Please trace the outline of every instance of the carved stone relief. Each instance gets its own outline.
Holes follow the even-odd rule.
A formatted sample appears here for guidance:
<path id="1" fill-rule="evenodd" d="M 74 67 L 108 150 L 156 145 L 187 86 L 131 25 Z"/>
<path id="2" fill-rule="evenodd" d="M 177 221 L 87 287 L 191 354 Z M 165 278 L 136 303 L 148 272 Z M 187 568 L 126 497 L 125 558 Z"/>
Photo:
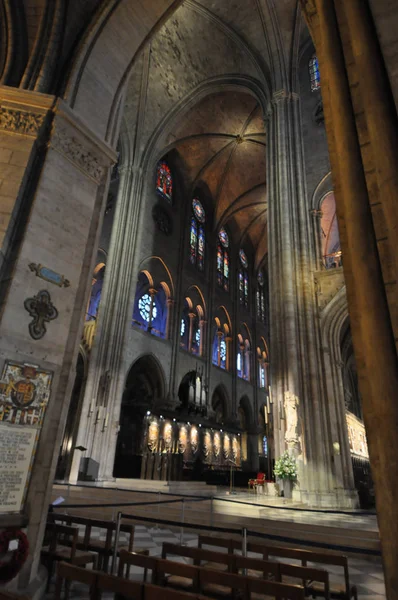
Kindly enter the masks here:
<path id="1" fill-rule="evenodd" d="M 61 127 L 57 127 L 52 137 L 51 146 L 76 165 L 98 184 L 102 181 L 105 174 L 106 168 L 101 162 L 99 158 L 93 153 L 82 143 L 67 131 L 66 128 Z"/>
<path id="2" fill-rule="evenodd" d="M 0 108 L 0 129 L 11 132 L 16 133 L 33 136 L 37 135 L 38 132 L 44 121 L 45 115 L 41 114 L 35 114 L 27 111 L 23 111 L 6 108 Z"/>

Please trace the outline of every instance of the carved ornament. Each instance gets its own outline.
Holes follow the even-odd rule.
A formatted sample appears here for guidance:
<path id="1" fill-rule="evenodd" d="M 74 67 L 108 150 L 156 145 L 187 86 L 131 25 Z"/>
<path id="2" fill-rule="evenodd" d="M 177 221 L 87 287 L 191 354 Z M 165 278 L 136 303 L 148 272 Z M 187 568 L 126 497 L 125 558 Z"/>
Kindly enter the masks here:
<path id="1" fill-rule="evenodd" d="M 2 130 L 25 135 L 36 136 L 44 121 L 45 115 L 41 114 L 35 114 L 27 111 L 23 111 L 1 107 L 0 112 L 0 129 Z"/>
<path id="2" fill-rule="evenodd" d="M 98 184 L 102 182 L 105 172 L 105 166 L 100 162 L 99 158 L 92 153 L 89 149 L 78 140 L 67 132 L 66 129 L 61 128 L 57 128 L 54 133 L 52 138 L 51 145 L 54 149 L 62 154 Z"/>
<path id="3" fill-rule="evenodd" d="M 38 340 L 44 337 L 46 330 L 46 324 L 58 317 L 58 311 L 52 303 L 50 295 L 47 290 L 40 290 L 37 295 L 32 298 L 27 298 L 24 303 L 25 308 L 33 319 L 29 325 L 29 333 L 34 340 Z"/>

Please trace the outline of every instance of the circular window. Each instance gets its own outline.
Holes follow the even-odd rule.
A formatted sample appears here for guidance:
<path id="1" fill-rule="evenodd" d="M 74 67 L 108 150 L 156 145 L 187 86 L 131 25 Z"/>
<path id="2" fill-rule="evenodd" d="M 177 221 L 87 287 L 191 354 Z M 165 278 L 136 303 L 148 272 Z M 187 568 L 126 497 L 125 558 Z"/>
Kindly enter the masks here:
<path id="1" fill-rule="evenodd" d="M 151 298 L 149 294 L 144 294 L 140 299 L 138 303 L 139 312 L 144 321 L 149 322 L 150 318 Z M 157 309 L 154 303 L 152 309 L 152 319 L 155 319 L 157 315 Z"/>
<path id="2" fill-rule="evenodd" d="M 242 248 L 239 252 L 239 254 L 240 260 L 244 268 L 247 268 L 248 266 L 248 261 L 245 253 L 243 249 Z"/>
<path id="3" fill-rule="evenodd" d="M 198 199 L 194 199 L 192 203 L 193 209 L 195 216 L 201 224 L 205 222 L 205 211 L 201 203 Z"/>
<path id="4" fill-rule="evenodd" d="M 229 244 L 229 238 L 225 228 L 221 228 L 219 232 L 219 239 L 224 248 L 228 248 Z"/>

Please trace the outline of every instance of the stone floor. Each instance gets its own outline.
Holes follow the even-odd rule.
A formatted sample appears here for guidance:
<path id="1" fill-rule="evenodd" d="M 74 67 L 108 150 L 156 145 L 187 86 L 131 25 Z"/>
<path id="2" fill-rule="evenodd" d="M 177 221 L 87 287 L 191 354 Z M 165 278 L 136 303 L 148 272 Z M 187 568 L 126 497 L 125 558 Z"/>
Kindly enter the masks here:
<path id="1" fill-rule="evenodd" d="M 357 586 L 359 598 L 363 598 L 367 600 L 385 600 L 385 594 L 384 579 L 380 559 L 349 559 L 350 582 Z M 134 549 L 143 548 L 149 549 L 151 555 L 156 556 L 160 555 L 163 542 L 168 542 L 180 544 L 182 542 L 187 545 L 197 546 L 197 536 L 189 533 L 174 532 L 168 529 L 152 528 L 136 525 L 134 539 Z M 88 596 L 88 589 L 75 583 L 71 589 L 70 598 L 74 600 L 85 600 Z M 342 571 L 337 567 L 330 567 L 331 583 L 343 583 Z M 139 568 L 131 571 L 130 578 L 141 581 L 142 572 Z M 53 596 L 53 583 L 46 597 L 47 600 L 51 600 Z M 113 599 L 113 595 L 103 594 L 103 600 Z M 100 533 L 93 531 L 100 538 Z M 121 541 L 126 541 L 121 534 Z"/>

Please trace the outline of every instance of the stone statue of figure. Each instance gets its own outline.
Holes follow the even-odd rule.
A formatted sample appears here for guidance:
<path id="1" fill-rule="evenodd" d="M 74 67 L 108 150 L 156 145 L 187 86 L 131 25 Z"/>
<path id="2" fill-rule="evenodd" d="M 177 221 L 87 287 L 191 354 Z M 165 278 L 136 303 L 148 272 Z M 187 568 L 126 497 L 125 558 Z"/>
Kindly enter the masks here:
<path id="1" fill-rule="evenodd" d="M 297 430 L 298 420 L 298 403 L 299 405 L 298 397 L 293 394 L 292 392 L 286 391 L 284 398 L 284 403 L 286 423 L 285 441 L 288 443 L 298 443 L 298 434 Z"/>

